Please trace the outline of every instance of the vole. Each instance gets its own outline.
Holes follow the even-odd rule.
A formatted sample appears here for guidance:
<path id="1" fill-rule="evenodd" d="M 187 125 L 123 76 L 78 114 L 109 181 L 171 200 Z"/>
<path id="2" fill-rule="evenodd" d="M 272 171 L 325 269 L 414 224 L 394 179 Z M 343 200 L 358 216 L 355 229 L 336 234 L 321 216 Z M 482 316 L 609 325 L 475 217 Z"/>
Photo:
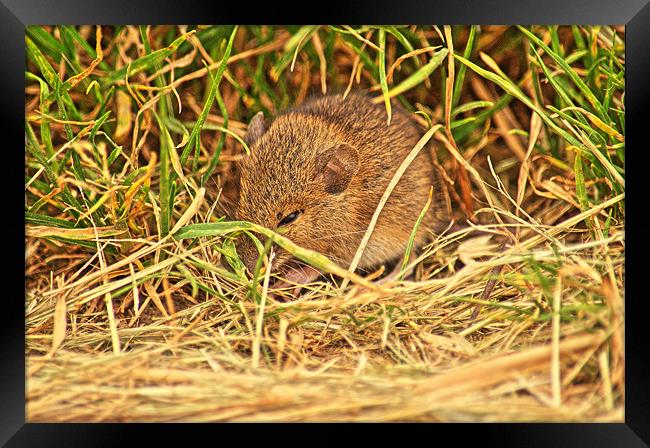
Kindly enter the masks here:
<path id="1" fill-rule="evenodd" d="M 341 94 L 314 98 L 267 121 L 261 112 L 254 116 L 249 124 L 245 140 L 250 149 L 250 155 L 243 158 L 239 166 L 239 197 L 234 214 L 236 219 L 248 221 L 278 230 L 298 245 L 320 252 L 345 268 L 349 267 L 378 204 L 395 172 L 424 133 L 402 108 L 394 106 L 390 126 L 383 104 L 374 104 L 366 94 L 353 94 L 344 98 Z M 432 203 L 415 237 L 414 247 L 422 246 L 432 234 L 443 230 L 450 221 L 449 202 L 446 189 L 433 162 L 430 146 L 425 146 L 403 175 L 384 207 L 358 266 L 359 270 L 366 271 L 403 257 L 413 227 L 428 198 L 430 187 L 434 187 Z M 279 271 L 287 280 L 303 283 L 311 281 L 320 274 L 312 268 L 296 269 L 297 261 L 286 251 L 277 247 L 273 271 Z M 237 243 L 237 252 L 252 273 L 259 254 L 249 237 L 242 236 Z"/>

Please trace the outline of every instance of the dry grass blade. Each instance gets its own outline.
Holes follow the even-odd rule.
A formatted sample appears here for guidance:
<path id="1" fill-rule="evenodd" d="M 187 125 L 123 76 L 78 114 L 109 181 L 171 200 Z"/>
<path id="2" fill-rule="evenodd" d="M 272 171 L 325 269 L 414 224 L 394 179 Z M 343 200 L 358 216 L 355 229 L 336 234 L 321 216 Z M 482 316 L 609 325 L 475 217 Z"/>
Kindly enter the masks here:
<path id="1" fill-rule="evenodd" d="M 366 231 L 361 241 L 348 270 L 351 272 L 355 271 L 371 236 L 380 214 L 390 195 L 406 170 L 411 163 L 435 133 L 441 129 L 442 125 L 436 125 L 429 130 L 425 134 L 418 142 L 400 165 L 388 185 L 377 206 Z M 341 286 L 343 288 L 347 287 L 348 281 L 346 277 Z"/>

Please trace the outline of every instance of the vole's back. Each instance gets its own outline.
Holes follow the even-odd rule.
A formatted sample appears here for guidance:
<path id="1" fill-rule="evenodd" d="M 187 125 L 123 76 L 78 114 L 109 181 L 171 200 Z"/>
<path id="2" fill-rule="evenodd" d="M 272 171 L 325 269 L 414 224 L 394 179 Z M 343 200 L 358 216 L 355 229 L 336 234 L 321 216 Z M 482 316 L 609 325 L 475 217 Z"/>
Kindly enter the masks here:
<path id="1" fill-rule="evenodd" d="M 393 104 L 391 123 L 387 125 L 387 114 L 383 103 L 374 104 L 367 96 L 356 94 L 344 98 L 339 95 L 327 96 L 309 101 L 289 112 L 286 117 L 293 115 L 305 115 L 332 124 L 337 127 L 347 142 L 359 149 L 362 160 L 361 167 L 356 184 L 364 217 L 372 216 L 378 202 L 399 166 L 417 143 L 423 134 L 415 123 L 402 108 Z M 432 145 L 427 145 L 420 152 L 391 194 L 377 225 L 376 233 L 400 233 L 398 223 L 413 224 L 428 198 L 429 188 L 433 186 L 433 195 L 429 214 L 422 225 L 432 231 L 442 230 L 449 220 L 447 205 L 447 193 L 437 170 L 432 161 Z"/>

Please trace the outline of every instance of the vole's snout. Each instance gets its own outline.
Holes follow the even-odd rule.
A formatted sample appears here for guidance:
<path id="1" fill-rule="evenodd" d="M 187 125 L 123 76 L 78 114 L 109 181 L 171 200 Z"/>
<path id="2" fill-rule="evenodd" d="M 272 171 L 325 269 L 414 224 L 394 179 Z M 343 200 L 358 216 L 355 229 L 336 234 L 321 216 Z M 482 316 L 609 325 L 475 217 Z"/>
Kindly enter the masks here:
<path id="1" fill-rule="evenodd" d="M 256 265 L 260 255 L 253 241 L 247 235 L 241 235 L 237 240 L 235 245 L 238 255 L 251 275 L 252 275 L 255 270 Z M 288 263 L 295 259 L 288 252 L 276 246 L 274 248 L 274 254 L 272 265 L 272 273 L 284 272 L 285 269 Z M 261 244 L 264 244 L 265 240 L 259 236 Z"/>
<path id="2" fill-rule="evenodd" d="M 245 266 L 252 275 L 255 269 L 259 254 L 255 246 L 249 237 L 245 235 L 241 235 L 238 239 L 236 243 L 236 249 L 239 256 Z"/>

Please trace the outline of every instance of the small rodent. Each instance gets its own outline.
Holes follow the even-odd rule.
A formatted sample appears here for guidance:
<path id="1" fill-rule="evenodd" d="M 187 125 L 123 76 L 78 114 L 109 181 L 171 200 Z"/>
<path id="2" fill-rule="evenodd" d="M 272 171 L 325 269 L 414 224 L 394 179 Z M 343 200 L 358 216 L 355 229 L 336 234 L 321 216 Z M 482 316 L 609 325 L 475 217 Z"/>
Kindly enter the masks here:
<path id="1" fill-rule="evenodd" d="M 353 94 L 346 97 L 334 95 L 312 99 L 279 115 L 269 124 L 259 112 L 250 122 L 245 139 L 250 149 L 250 156 L 243 157 L 239 166 L 239 197 L 234 214 L 236 219 L 249 221 L 273 229 L 283 228 L 283 234 L 300 246 L 320 252 L 344 268 L 348 268 L 384 192 L 397 169 L 424 133 L 402 108 L 394 106 L 390 126 L 383 104 L 375 104 L 365 94 Z M 381 213 L 358 267 L 362 272 L 403 257 L 413 227 L 428 198 L 430 187 L 434 186 L 432 202 L 415 238 L 414 247 L 422 246 L 433 233 L 444 229 L 450 221 L 449 202 L 446 189 L 432 160 L 431 146 L 427 145 L 419 153 L 392 192 Z M 286 279 L 302 283 L 313 280 L 319 273 L 313 269 L 295 269 L 296 261 L 286 250 L 277 247 L 273 272 L 280 271 Z M 238 253 L 251 273 L 258 258 L 258 252 L 249 237 L 242 236 L 237 243 Z"/>

